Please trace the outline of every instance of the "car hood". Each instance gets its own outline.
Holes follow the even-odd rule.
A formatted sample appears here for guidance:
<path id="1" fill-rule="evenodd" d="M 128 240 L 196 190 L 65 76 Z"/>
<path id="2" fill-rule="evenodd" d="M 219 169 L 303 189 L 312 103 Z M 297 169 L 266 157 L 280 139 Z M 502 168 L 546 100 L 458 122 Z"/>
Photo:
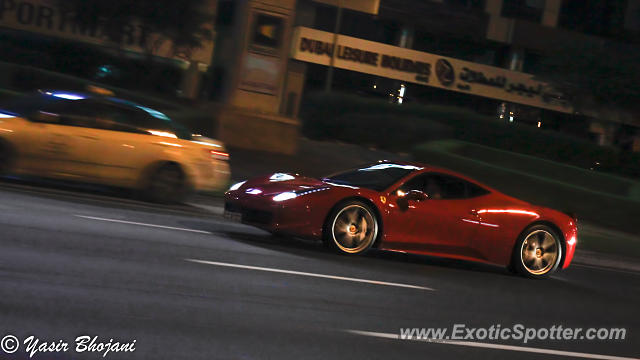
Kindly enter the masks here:
<path id="1" fill-rule="evenodd" d="M 307 177 L 289 173 L 275 173 L 270 175 L 260 177 L 249 180 L 243 184 L 243 186 L 237 190 L 246 193 L 252 193 L 266 195 L 272 195 L 284 192 L 302 192 L 312 190 L 318 188 L 330 187 L 332 186 L 318 179 Z"/>

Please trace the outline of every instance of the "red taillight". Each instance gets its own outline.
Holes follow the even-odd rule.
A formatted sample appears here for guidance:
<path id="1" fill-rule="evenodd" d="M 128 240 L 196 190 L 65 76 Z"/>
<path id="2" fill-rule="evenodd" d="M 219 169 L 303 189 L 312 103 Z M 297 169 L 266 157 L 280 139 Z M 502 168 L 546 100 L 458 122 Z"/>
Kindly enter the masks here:
<path id="1" fill-rule="evenodd" d="M 210 155 L 212 159 L 223 160 L 229 160 L 229 154 L 225 152 L 221 151 L 211 150 L 207 150 L 207 151 Z"/>

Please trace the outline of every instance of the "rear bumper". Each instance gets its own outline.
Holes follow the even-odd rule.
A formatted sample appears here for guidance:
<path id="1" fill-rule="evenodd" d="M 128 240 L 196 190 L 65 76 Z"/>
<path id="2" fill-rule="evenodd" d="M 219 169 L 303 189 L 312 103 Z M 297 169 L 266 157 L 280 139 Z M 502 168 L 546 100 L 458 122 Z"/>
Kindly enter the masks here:
<path id="1" fill-rule="evenodd" d="M 228 186 L 230 179 L 230 170 L 228 162 L 220 160 L 217 160 L 211 163 L 202 164 L 198 166 L 194 166 L 191 170 L 192 180 L 192 185 L 195 191 L 209 192 L 210 191 L 219 191 L 223 190 Z"/>

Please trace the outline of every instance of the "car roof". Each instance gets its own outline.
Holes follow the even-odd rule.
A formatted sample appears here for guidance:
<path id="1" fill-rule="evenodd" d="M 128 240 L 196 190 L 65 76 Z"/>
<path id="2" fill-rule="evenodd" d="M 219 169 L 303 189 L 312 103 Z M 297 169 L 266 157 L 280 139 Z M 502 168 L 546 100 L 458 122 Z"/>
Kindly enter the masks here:
<path id="1" fill-rule="evenodd" d="M 49 90 L 40 92 L 43 96 L 52 96 L 64 100 L 71 101 L 91 99 L 103 101 L 110 103 L 135 109 L 141 110 L 156 118 L 167 121 L 171 121 L 170 117 L 159 111 L 142 105 L 133 101 L 115 97 L 111 94 L 105 95 L 88 92 L 76 91 Z"/>
<path id="2" fill-rule="evenodd" d="M 479 181 L 464 174 L 445 168 L 414 161 L 397 161 L 381 160 L 377 163 L 384 163 L 397 165 L 402 166 L 413 166 L 422 168 L 419 173 L 435 172 L 444 174 L 454 176 L 481 186 L 490 190 L 494 192 L 500 192 L 484 183 Z"/>

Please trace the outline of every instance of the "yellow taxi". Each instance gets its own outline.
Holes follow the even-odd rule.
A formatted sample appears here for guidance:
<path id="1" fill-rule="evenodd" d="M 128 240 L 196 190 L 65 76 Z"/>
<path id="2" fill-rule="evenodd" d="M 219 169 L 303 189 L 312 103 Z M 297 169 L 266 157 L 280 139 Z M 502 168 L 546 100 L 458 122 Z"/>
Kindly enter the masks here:
<path id="1" fill-rule="evenodd" d="M 96 94 L 56 91 L 46 91 L 22 97 L 0 107 L 0 174 L 26 175 L 94 183 L 140 190 L 150 200 L 161 202 L 181 202 L 190 191 L 212 191 L 225 189 L 230 178 L 229 155 L 222 143 L 212 139 L 193 134 L 161 112 L 126 100 Z"/>

